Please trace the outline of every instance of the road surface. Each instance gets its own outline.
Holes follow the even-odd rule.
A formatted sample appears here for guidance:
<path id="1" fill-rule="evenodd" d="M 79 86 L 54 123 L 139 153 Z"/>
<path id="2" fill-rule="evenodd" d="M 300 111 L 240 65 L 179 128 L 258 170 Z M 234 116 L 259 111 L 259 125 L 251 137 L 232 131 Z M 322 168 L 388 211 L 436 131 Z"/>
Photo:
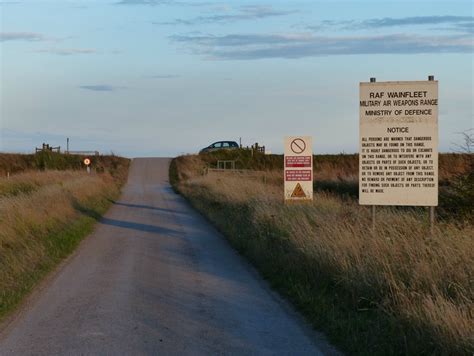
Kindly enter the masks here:
<path id="1" fill-rule="evenodd" d="M 76 252 L 30 299 L 26 305 L 0 334 L 0 355 L 87 355 L 91 354 L 112 355 L 195 355 L 258 354 L 305 355 L 332 354 L 332 349 L 300 319 L 288 304 L 275 295 L 248 264 L 231 248 L 222 236 L 178 195 L 173 192 L 168 182 L 169 159 L 133 159 L 128 182 L 120 199 L 97 225 L 95 232 L 85 239 Z"/>

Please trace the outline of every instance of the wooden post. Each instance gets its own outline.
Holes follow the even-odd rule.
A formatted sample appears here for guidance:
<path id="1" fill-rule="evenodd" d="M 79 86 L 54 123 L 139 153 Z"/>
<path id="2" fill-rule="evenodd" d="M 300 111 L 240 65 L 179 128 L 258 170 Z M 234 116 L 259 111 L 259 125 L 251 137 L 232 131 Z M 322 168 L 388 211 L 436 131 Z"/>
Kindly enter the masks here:
<path id="1" fill-rule="evenodd" d="M 376 224 L 375 226 L 376 220 L 376 206 L 374 205 L 372 205 L 371 213 L 372 217 L 372 231 L 375 235 L 375 228 Z"/>
<path id="2" fill-rule="evenodd" d="M 434 206 L 430 206 L 429 208 L 430 214 L 430 238 L 434 239 L 434 233 L 435 215 L 435 208 Z"/>
<path id="3" fill-rule="evenodd" d="M 433 238 L 434 238 L 434 233 L 435 215 L 435 209 L 434 205 L 429 207 L 430 211 L 430 237 Z M 434 81 L 434 75 L 429 75 L 428 77 L 428 81 Z"/>
<path id="4" fill-rule="evenodd" d="M 376 206 L 374 205 L 373 204 L 371 209 L 372 221 L 372 233 L 375 234 L 376 218 Z M 376 78 L 375 77 L 371 77 L 370 80 L 371 83 L 375 83 L 376 82 Z"/>

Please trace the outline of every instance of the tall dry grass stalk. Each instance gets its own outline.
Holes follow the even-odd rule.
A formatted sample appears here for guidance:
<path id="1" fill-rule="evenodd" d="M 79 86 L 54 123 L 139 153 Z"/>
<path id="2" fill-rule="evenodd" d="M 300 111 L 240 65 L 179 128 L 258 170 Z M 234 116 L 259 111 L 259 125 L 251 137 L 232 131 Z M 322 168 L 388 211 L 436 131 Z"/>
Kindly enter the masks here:
<path id="1" fill-rule="evenodd" d="M 118 187 L 109 174 L 89 175 L 79 172 L 68 172 L 51 171 L 47 172 L 31 172 L 14 176 L 9 179 L 0 179 L 0 316 L 12 308 L 38 277 L 42 270 L 47 270 L 59 259 L 69 252 L 82 236 L 76 236 L 70 239 L 62 234 L 88 213 L 94 213 L 99 214 L 109 204 L 108 200 L 118 193 Z M 82 225 L 76 228 L 81 230 Z"/>
<path id="2" fill-rule="evenodd" d="M 189 179 L 181 182 L 178 189 L 186 196 L 225 232 L 231 232 L 236 243 L 259 252 L 247 252 L 258 260 L 263 259 L 262 254 L 268 254 L 267 260 L 278 257 L 288 274 L 317 285 L 322 280 L 328 280 L 334 286 L 348 295 L 352 306 L 360 311 L 375 308 L 409 330 L 408 335 L 417 336 L 405 342 L 419 345 L 404 346 L 399 351 L 419 350 L 444 354 L 468 354 L 474 351 L 474 226 L 461 227 L 447 223 L 437 225 L 434 238 L 429 238 L 429 230 L 424 216 L 417 210 L 388 208 L 380 210 L 377 217 L 377 228 L 374 235 L 370 229 L 371 223 L 369 210 L 358 205 L 356 201 L 326 194 L 316 194 L 312 203 L 304 204 L 283 204 L 283 186 L 244 177 L 227 177 L 193 175 L 199 163 L 194 158 L 185 170 L 185 162 L 179 167 Z M 242 234 L 228 222 L 233 219 L 236 224 L 248 224 L 253 236 Z M 270 246 L 284 245 L 282 253 Z M 257 240 L 258 235 L 262 242 L 241 242 L 245 239 Z"/>

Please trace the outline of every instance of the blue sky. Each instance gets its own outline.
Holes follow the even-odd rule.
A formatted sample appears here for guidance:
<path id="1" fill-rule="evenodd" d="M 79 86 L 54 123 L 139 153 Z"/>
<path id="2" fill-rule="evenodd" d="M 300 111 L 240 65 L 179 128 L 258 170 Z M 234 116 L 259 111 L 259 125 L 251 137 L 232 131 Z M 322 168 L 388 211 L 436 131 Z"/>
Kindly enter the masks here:
<path id="1" fill-rule="evenodd" d="M 284 135 L 312 135 L 315 153 L 358 152 L 358 84 L 374 76 L 379 80 L 424 80 L 432 73 L 439 82 L 440 123 L 440 151 L 449 151 L 462 137 L 457 133 L 474 127 L 473 90 L 474 13 L 472 1 L 260 1 L 116 0 L 0 1 L 1 20 L 0 37 L 1 61 L 0 102 L 0 151 L 29 152 L 44 142 L 65 146 L 66 137 L 71 137 L 71 149 L 110 152 L 130 156 L 167 156 L 194 152 L 212 142 L 221 139 L 241 140 L 245 145 L 260 142 L 276 153 L 282 153 Z"/>

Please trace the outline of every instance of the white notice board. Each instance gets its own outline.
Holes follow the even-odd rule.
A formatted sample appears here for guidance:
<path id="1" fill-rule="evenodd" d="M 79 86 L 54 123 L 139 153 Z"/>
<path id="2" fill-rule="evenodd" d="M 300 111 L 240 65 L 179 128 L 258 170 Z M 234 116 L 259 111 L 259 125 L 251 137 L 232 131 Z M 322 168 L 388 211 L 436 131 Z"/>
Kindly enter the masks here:
<path id="1" fill-rule="evenodd" d="M 406 81 L 404 82 L 380 82 L 360 83 L 360 95 L 359 180 L 359 203 L 364 205 L 438 206 L 438 81 Z"/>

